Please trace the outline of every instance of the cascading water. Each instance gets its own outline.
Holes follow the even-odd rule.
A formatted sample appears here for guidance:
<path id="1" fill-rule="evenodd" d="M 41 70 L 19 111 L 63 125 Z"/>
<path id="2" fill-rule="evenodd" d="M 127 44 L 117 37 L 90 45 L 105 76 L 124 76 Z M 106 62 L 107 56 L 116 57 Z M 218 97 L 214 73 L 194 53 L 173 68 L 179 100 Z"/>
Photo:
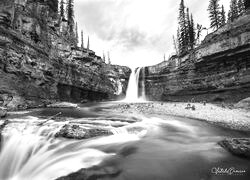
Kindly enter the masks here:
<path id="1" fill-rule="evenodd" d="M 145 68 L 142 68 L 142 99 L 145 100 L 146 100 L 146 96 L 145 83 Z"/>
<path id="2" fill-rule="evenodd" d="M 131 126 L 126 126 L 118 128 L 111 126 L 104 128 L 110 128 L 110 130 L 114 135 L 103 137 L 84 140 L 68 140 L 57 138 L 55 138 L 55 134 L 61 129 L 63 125 L 73 122 L 57 122 L 52 120 L 48 122 L 32 116 L 29 116 L 24 119 L 12 119 L 8 125 L 4 129 L 2 136 L 0 156 L 0 160 L 1 164 L 0 169 L 0 180 L 54 180 L 59 177 L 69 174 L 83 168 L 88 168 L 99 164 L 107 158 L 115 155 L 115 153 L 107 153 L 97 148 L 100 146 L 112 144 L 122 144 L 128 142 L 140 140 L 139 135 L 141 134 L 129 133 L 127 129 Z M 81 120 L 87 125 L 83 127 L 91 128 L 90 123 L 94 123 L 93 127 L 97 127 L 95 123 L 105 124 L 114 123 L 111 121 L 103 120 L 103 122 L 99 122 L 99 120 Z"/>
<path id="3" fill-rule="evenodd" d="M 37 127 L 30 124 L 25 127 L 20 131 L 12 127 L 10 131 L 4 136 L 0 156 L 0 160 L 1 164 L 0 169 L 0 180 L 7 180 L 53 180 L 59 177 L 78 170 L 81 168 L 87 168 L 91 166 L 99 164 L 104 158 L 112 155 L 90 148 L 83 148 L 85 143 L 79 142 L 67 142 L 54 138 L 55 129 L 58 130 L 61 126 L 55 123 L 41 127 Z"/>
<path id="4" fill-rule="evenodd" d="M 133 70 L 132 68 L 132 72 L 130 76 L 127 90 L 126 95 L 125 102 L 141 102 L 146 100 L 145 90 L 144 69 L 140 67 L 140 68 L 135 69 Z M 142 85 L 142 89 L 141 87 L 142 92 L 141 93 L 141 97 L 139 91 L 139 86 L 140 74 L 141 70 L 143 70 Z"/>

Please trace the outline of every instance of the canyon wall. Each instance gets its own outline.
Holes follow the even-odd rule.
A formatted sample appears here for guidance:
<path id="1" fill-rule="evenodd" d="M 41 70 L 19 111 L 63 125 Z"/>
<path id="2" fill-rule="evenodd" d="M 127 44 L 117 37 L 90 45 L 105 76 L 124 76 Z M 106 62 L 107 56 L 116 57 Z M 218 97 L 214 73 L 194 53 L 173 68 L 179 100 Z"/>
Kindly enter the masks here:
<path id="1" fill-rule="evenodd" d="M 173 56 L 167 61 L 154 66 L 148 67 L 145 68 L 146 92 L 149 100 L 174 101 L 190 101 L 229 102 L 236 102 L 247 97 L 250 97 L 250 17 L 249 12 L 234 22 L 226 25 L 215 32 L 207 35 L 201 45 L 186 55 L 181 57 Z"/>
<path id="2" fill-rule="evenodd" d="M 56 5 L 58 0 L 52 0 L 48 1 L 44 0 L 1 0 L 0 5 L 0 105 L 9 108 L 17 108 L 38 107 L 56 101 L 63 101 L 84 102 L 89 101 L 112 100 L 122 98 L 126 91 L 130 70 L 129 68 L 125 67 L 106 64 L 91 50 L 74 47 L 61 31 L 65 26 L 65 22 L 61 22 L 58 18 Z"/>

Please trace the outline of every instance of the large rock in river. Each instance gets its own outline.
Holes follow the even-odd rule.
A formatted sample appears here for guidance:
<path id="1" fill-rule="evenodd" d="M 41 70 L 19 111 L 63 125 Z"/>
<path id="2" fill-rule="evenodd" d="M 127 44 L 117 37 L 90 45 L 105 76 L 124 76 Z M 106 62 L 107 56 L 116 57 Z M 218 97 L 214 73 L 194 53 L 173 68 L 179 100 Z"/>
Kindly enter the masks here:
<path id="1" fill-rule="evenodd" d="M 250 138 L 233 138 L 231 139 L 226 139 L 219 142 L 218 144 L 228 151 L 234 155 L 241 157 L 250 159 Z"/>
<path id="2" fill-rule="evenodd" d="M 113 133 L 111 131 L 103 129 L 98 128 L 92 129 L 87 129 L 75 124 L 65 124 L 55 136 L 58 137 L 62 137 L 72 139 L 87 139 L 95 137 L 102 136 L 112 135 Z"/>
<path id="3" fill-rule="evenodd" d="M 95 166 L 88 169 L 82 169 L 76 172 L 75 172 L 63 177 L 61 177 L 55 180 L 86 180 L 103 179 L 113 179 L 113 178 L 118 176 L 121 172 L 121 171 L 119 168 L 112 166 L 103 167 L 99 166 Z"/>

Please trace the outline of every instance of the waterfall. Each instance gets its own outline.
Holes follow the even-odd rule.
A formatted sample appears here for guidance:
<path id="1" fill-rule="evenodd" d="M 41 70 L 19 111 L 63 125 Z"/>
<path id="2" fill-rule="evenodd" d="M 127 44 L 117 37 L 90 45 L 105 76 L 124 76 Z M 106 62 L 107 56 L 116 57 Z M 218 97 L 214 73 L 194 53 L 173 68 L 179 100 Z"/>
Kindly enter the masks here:
<path id="1" fill-rule="evenodd" d="M 145 85 L 145 68 L 142 68 L 142 99 L 145 100 L 146 100 L 146 96 Z"/>
<path id="2" fill-rule="evenodd" d="M 145 73 L 144 68 L 140 68 L 142 67 L 136 69 L 132 69 L 132 72 L 130 76 L 127 90 L 126 95 L 125 102 L 142 102 L 146 100 L 145 89 Z M 143 70 L 142 73 L 143 77 L 142 78 L 142 89 L 141 87 L 142 92 L 140 94 L 139 92 L 140 74 L 141 70 Z"/>

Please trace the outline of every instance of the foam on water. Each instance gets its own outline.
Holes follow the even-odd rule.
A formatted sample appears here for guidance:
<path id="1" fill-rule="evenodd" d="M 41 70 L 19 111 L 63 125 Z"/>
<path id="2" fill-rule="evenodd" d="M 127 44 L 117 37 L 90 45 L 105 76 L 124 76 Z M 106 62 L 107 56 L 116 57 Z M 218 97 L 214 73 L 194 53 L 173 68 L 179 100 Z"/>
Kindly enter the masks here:
<path id="1" fill-rule="evenodd" d="M 12 119 L 2 133 L 3 135 L 1 145 L 0 160 L 1 164 L 0 169 L 0 179 L 3 180 L 24 180 L 22 179 L 51 180 L 69 174 L 83 168 L 88 168 L 97 165 L 107 158 L 116 155 L 113 153 L 106 153 L 98 149 L 97 147 L 103 145 L 122 144 L 128 142 L 141 140 L 139 139 L 142 134 L 136 133 L 129 133 L 126 126 L 120 128 L 110 127 L 114 135 L 86 140 L 77 140 L 79 141 L 71 140 L 71 141 L 58 138 L 54 138 L 55 133 L 59 131 L 61 127 L 70 122 L 56 122 L 52 120 L 48 121 L 43 120 L 36 117 L 28 116 L 26 118 L 20 119 Z M 40 126 L 42 122 L 44 124 Z"/>
<path id="2" fill-rule="evenodd" d="M 0 160 L 1 164 L 0 169 L 0 180 L 21 180 L 26 179 L 45 180 L 53 180 L 57 178 L 71 173 L 83 168 L 88 168 L 99 164 L 105 160 L 105 159 L 116 155 L 115 152 L 111 153 L 107 153 L 101 150 L 98 147 L 124 144 L 130 142 L 136 142 L 148 135 L 152 135 L 161 133 L 161 127 L 164 125 L 174 127 L 177 129 L 182 129 L 189 133 L 193 133 L 194 129 L 190 126 L 182 122 L 168 119 L 164 120 L 157 118 L 147 118 L 143 117 L 140 121 L 132 123 L 124 123 L 124 126 L 120 127 L 113 127 L 109 121 L 104 118 L 95 120 L 99 123 L 98 128 L 105 128 L 110 130 L 114 134 L 109 136 L 94 138 L 86 140 L 67 140 L 59 138 L 55 138 L 55 134 L 66 124 L 71 123 L 76 123 L 78 120 L 72 121 L 57 122 L 52 120 L 48 121 L 31 116 L 28 116 L 22 119 L 12 119 L 10 123 L 4 128 L 0 156 Z M 96 123 L 94 119 L 78 119 L 79 125 L 87 128 L 96 127 Z"/>

